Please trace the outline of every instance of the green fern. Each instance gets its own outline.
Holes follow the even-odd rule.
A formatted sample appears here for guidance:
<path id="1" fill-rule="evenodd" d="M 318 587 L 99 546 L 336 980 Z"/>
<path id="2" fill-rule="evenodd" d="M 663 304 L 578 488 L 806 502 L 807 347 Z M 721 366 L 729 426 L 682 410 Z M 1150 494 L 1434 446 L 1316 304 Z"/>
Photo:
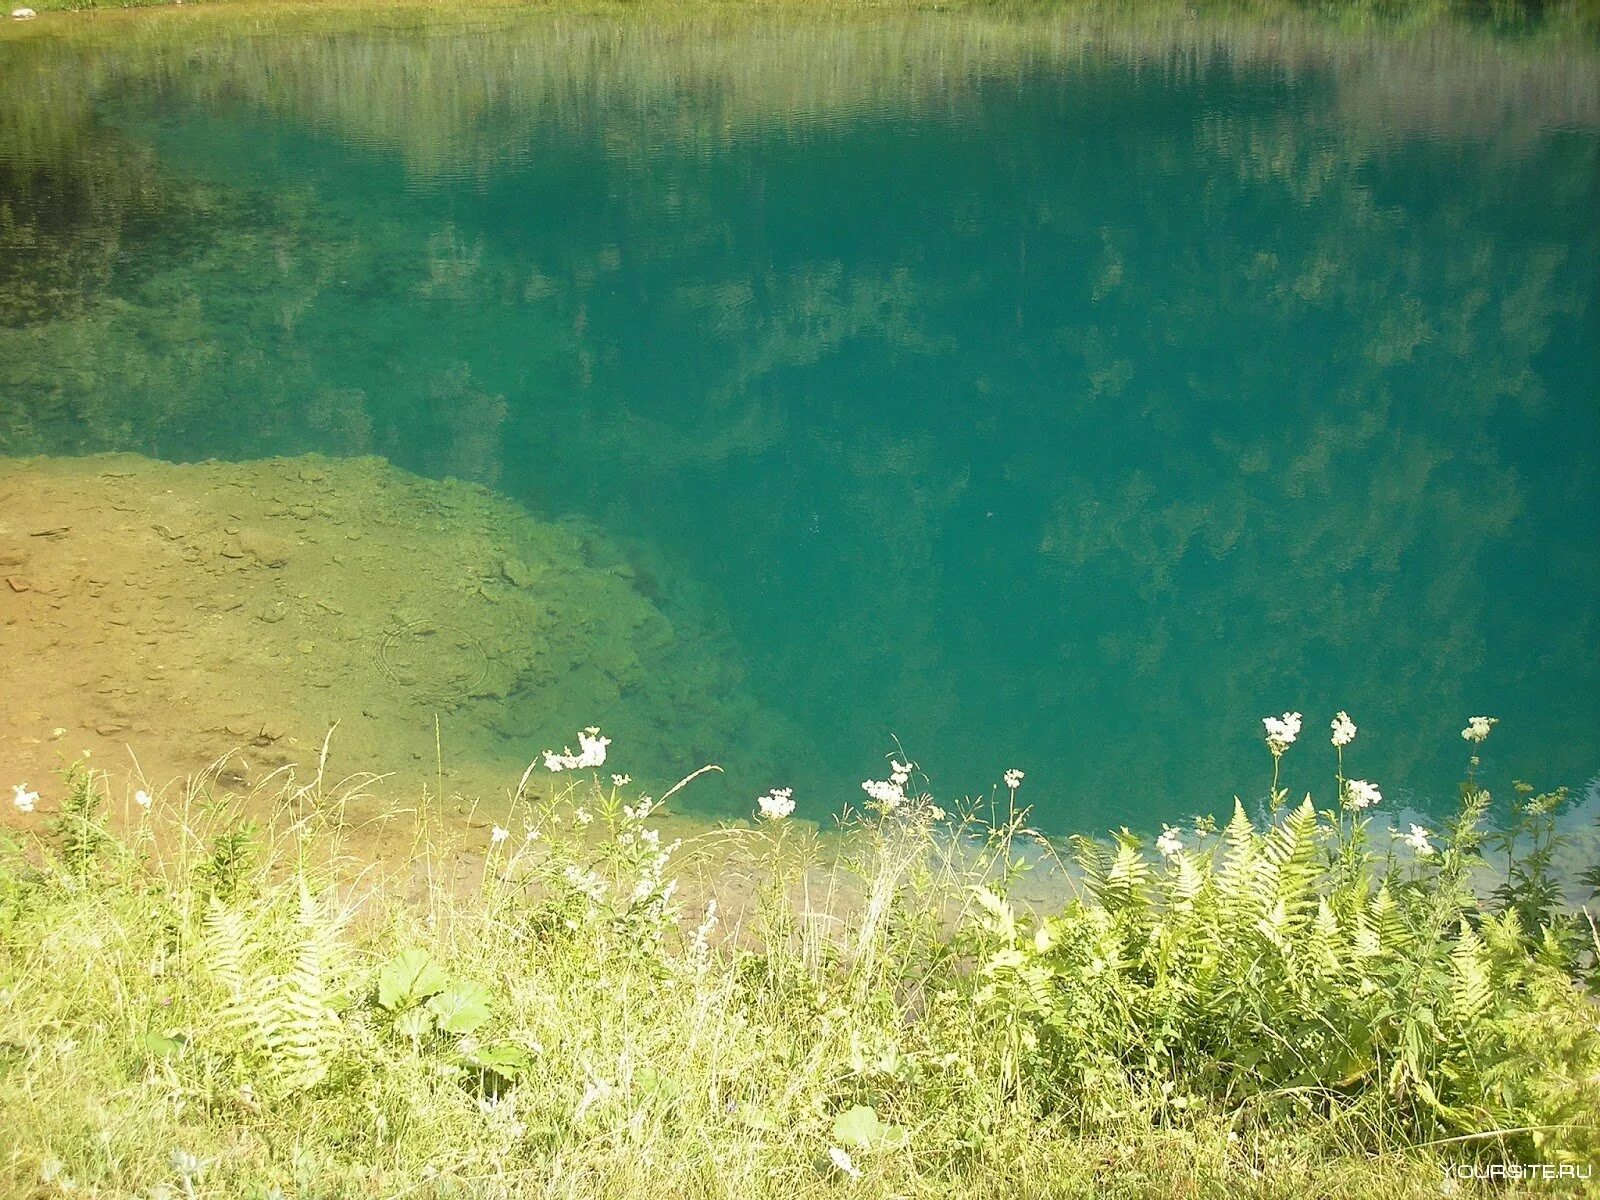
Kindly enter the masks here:
<path id="1" fill-rule="evenodd" d="M 1490 1010 L 1494 999 L 1492 970 L 1484 943 L 1475 930 L 1463 918 L 1451 959 L 1455 985 L 1451 1005 L 1453 1018 L 1461 1026 L 1471 1026 Z"/>
<path id="2" fill-rule="evenodd" d="M 337 923 L 323 914 L 321 907 L 302 880 L 300 887 L 298 951 L 293 969 L 279 980 L 272 996 L 270 1025 L 262 1031 L 274 1073 L 288 1092 L 310 1090 L 325 1076 L 340 1030 L 338 1018 L 329 1003 L 329 970 L 337 937 Z"/>
<path id="3" fill-rule="evenodd" d="M 292 1094 L 313 1088 L 325 1075 L 339 1039 L 340 1023 L 330 1003 L 330 974 L 336 951 L 339 924 L 324 913 L 302 880 L 295 928 L 293 965 L 285 972 L 273 971 L 273 955 L 248 918 L 214 898 L 203 922 L 205 966 L 223 994 L 217 1027 L 233 1036 L 231 1051 L 248 1066 L 259 1063 L 282 1092 Z"/>
<path id="4" fill-rule="evenodd" d="M 255 1025 L 256 1015 L 250 998 L 255 989 L 250 967 L 258 948 L 253 944 L 245 918 L 213 897 L 203 921 L 203 962 L 225 995 L 220 1015 L 223 1027 L 235 1030 Z"/>

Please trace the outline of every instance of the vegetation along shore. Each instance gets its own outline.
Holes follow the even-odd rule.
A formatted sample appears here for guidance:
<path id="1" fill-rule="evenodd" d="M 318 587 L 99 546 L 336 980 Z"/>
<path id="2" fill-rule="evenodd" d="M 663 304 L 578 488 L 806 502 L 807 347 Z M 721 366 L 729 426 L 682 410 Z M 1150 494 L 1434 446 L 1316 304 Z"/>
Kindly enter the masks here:
<path id="1" fill-rule="evenodd" d="M 533 761 L 488 829 L 448 821 L 431 795 L 401 813 L 411 852 L 386 866 L 352 855 L 367 780 L 284 767 L 241 794 L 213 770 L 167 790 L 123 790 L 81 757 L 57 777 L 12 785 L 0 858 L 0 1104 L 8 1129 L 0 1186 L 9 1195 L 296 1196 L 1420 1196 L 1473 1194 L 1512 1167 L 1565 1188 L 1589 1187 L 1600 1142 L 1600 1052 L 1593 922 L 1562 904 L 1551 864 L 1563 795 L 1515 785 L 1514 822 L 1492 832 L 1476 752 L 1496 722 L 1477 716 L 1463 729 L 1469 767 L 1454 820 L 1391 840 L 1375 836 L 1382 787 L 1344 774 L 1357 726 L 1344 712 L 1331 721 L 1328 792 L 1296 797 L 1276 784 L 1284 757 L 1307 753 L 1298 712 L 1263 722 L 1273 781 L 1266 812 L 1105 842 L 1075 841 L 1069 890 L 1044 904 L 1016 899 L 1042 840 L 1029 827 L 1020 770 L 984 805 L 936 800 L 912 762 L 890 761 L 827 843 L 796 817 L 787 789 L 752 798 L 749 819 L 667 839 L 660 820 L 703 773 L 653 799 L 609 767 L 610 737 L 593 728 Z M 728 887 L 730 855 L 754 865 L 751 889 Z M 1492 891 L 1478 885 L 1489 857 L 1508 863 Z"/>

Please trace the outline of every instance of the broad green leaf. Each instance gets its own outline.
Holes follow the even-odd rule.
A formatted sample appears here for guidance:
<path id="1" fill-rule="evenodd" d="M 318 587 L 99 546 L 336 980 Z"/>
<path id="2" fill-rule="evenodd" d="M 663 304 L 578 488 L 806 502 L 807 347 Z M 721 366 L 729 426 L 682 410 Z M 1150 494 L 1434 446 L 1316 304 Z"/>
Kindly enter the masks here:
<path id="1" fill-rule="evenodd" d="M 455 981 L 430 999 L 427 1006 L 435 1015 L 442 1030 L 459 1035 L 470 1033 L 490 1018 L 491 994 L 483 986 L 471 981 Z"/>
<path id="2" fill-rule="evenodd" d="M 837 1115 L 833 1124 L 834 1139 L 843 1146 L 862 1150 L 871 1150 L 892 1148 L 903 1144 L 906 1136 L 903 1128 L 883 1123 L 871 1106 L 857 1105 Z"/>
<path id="3" fill-rule="evenodd" d="M 378 1003 L 384 1008 L 392 1012 L 412 1006 L 444 990 L 450 982 L 443 970 L 425 950 L 413 948 L 403 952 L 383 967 L 378 976 Z"/>
<path id="4" fill-rule="evenodd" d="M 472 1068 L 492 1072 L 508 1080 L 516 1080 L 531 1067 L 533 1059 L 528 1050 L 512 1042 L 499 1042 L 480 1048 L 472 1054 L 465 1056 L 463 1061 Z"/>
<path id="5" fill-rule="evenodd" d="M 427 1007 L 418 1007 L 404 1011 L 395 1019 L 394 1026 L 397 1033 L 416 1041 L 433 1031 L 435 1024 L 435 1016 Z"/>
<path id="6" fill-rule="evenodd" d="M 144 1035 L 144 1045 L 151 1055 L 158 1058 L 172 1058 L 178 1056 L 188 1043 L 188 1038 L 182 1033 L 164 1034 L 150 1031 Z"/>

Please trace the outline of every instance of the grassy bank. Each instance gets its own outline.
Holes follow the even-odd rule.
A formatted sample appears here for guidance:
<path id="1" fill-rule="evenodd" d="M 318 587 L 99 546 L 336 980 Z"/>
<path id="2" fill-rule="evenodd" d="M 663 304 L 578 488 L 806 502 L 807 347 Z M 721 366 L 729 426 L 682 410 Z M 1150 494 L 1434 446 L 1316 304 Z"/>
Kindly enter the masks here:
<path id="1" fill-rule="evenodd" d="M 1408 25 L 1452 22 L 1519 32 L 1548 31 L 1592 38 L 1600 34 L 1600 12 L 1590 0 L 1183 0 L 945 0 L 704 0 L 658 5 L 661 14 L 679 16 L 691 11 L 743 14 L 759 10 L 836 13 L 957 12 L 1019 15 L 1144 17 L 1153 12 L 1275 20 L 1303 18 L 1342 25 Z M 27 6 L 38 12 L 99 12 L 146 8 L 185 7 L 248 14 L 279 12 L 293 19 L 312 19 L 331 12 L 467 13 L 522 9 L 562 13 L 641 13 L 641 5 L 601 0 L 268 0 L 34 0 Z"/>
<path id="2" fill-rule="evenodd" d="M 1514 829 L 1485 839 L 1486 792 L 1468 777 L 1460 814 L 1445 830 L 1412 830 L 1407 854 L 1379 846 L 1369 822 L 1377 790 L 1342 778 L 1324 809 L 1274 790 L 1271 819 L 1167 831 L 1153 848 L 1124 833 L 1105 846 L 1079 845 L 1077 897 L 1039 913 L 1009 898 L 1030 842 L 1016 776 L 1001 814 L 942 810 L 908 763 L 868 788 L 828 856 L 778 792 L 761 799 L 751 822 L 666 845 L 655 830 L 663 808 L 604 770 L 605 743 L 590 739 L 579 756 L 547 759 L 570 784 L 539 803 L 520 798 L 503 828 L 449 831 L 418 804 L 411 861 L 387 872 L 346 858 L 354 785 L 281 775 L 267 821 L 249 823 L 213 776 L 161 795 L 118 795 L 81 761 L 52 785 L 13 790 L 20 833 L 0 846 L 0 1190 L 8 1195 L 271 1196 L 1440 1196 L 1480 1187 L 1455 1175 L 1513 1162 L 1592 1171 L 1600 1154 L 1600 1027 L 1580 981 L 1592 968 L 1592 930 L 1557 910 L 1547 868 L 1556 796 L 1522 795 Z M 761 867 L 755 892 L 676 886 L 684 865 L 713 846 L 750 855 Z M 1514 868 L 1487 902 L 1468 886 L 1489 845 L 1509 852 Z M 1299 730 L 1269 724 L 1274 767 Z M 463 837 L 482 869 L 460 871 Z"/>

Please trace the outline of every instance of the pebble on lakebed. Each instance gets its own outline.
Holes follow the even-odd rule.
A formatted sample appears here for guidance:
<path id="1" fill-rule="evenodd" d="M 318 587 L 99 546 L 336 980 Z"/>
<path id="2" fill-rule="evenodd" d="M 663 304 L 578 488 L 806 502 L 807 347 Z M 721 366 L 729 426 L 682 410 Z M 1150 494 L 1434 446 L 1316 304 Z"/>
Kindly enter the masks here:
<path id="1" fill-rule="evenodd" d="M 18 778 L 44 778 L 61 766 L 61 727 L 71 749 L 93 748 L 98 766 L 126 769 L 130 746 L 147 777 L 166 779 L 194 771 L 241 746 L 257 772 L 291 761 L 314 764 L 326 730 L 339 723 L 332 745 L 336 773 L 386 772 L 392 794 L 435 777 L 435 716 L 453 789 L 489 796 L 503 794 L 533 757 L 599 720 L 631 762 L 679 763 L 696 747 L 739 748 L 763 760 L 780 725 L 745 696 L 720 630 L 677 608 L 671 621 L 619 566 L 622 555 L 596 531 L 580 523 L 543 521 L 478 484 L 419 478 L 376 458 L 305 458 L 172 465 L 129 454 L 0 459 L 0 644 L 0 753 Z"/>
<path id="2" fill-rule="evenodd" d="M 12 9 L 10 14 L 13 20 L 27 20 L 35 18 L 37 14 L 32 8 L 24 7 Z"/>

